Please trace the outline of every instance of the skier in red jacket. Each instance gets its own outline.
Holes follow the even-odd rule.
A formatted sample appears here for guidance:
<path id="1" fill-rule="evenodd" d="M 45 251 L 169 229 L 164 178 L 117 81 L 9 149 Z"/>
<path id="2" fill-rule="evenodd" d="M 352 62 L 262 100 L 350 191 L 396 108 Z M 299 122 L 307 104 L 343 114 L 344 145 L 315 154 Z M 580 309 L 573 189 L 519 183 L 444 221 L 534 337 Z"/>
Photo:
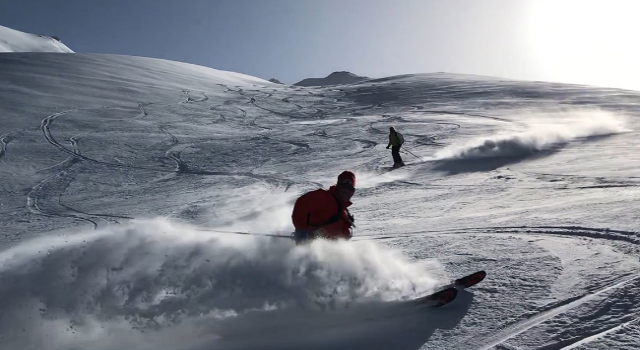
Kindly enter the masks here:
<path id="1" fill-rule="evenodd" d="M 349 171 L 345 171 L 338 176 L 338 180 L 336 185 L 330 187 L 328 190 L 320 189 L 306 193 L 297 199 L 293 208 L 292 219 L 295 230 L 293 237 L 297 245 L 317 238 L 321 238 L 333 240 L 342 239 L 350 239 L 352 236 L 352 228 L 355 227 L 354 222 L 354 218 L 349 212 L 347 208 L 352 204 L 350 200 L 355 191 L 355 175 Z"/>

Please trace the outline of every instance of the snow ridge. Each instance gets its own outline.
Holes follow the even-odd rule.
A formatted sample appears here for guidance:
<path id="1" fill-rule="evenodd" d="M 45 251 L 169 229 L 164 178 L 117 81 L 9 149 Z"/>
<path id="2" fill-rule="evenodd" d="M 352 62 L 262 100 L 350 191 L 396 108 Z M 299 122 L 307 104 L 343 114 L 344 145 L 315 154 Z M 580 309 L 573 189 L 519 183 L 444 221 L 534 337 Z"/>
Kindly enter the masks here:
<path id="1" fill-rule="evenodd" d="M 25 33 L 2 26 L 0 26 L 0 52 L 49 52 L 70 53 L 74 52 L 64 44 L 57 38 L 40 35 Z"/>

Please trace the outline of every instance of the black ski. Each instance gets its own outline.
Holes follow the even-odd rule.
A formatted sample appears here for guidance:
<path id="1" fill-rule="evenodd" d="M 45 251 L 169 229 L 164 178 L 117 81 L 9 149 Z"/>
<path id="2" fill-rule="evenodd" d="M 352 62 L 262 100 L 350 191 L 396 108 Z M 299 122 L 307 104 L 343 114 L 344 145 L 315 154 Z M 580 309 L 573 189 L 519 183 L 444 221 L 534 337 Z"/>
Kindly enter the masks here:
<path id="1" fill-rule="evenodd" d="M 426 296 L 415 299 L 416 303 L 430 307 L 440 307 L 449 303 L 453 301 L 457 295 L 458 291 L 456 288 L 450 287 L 452 288 L 447 288 Z"/>
<path id="2" fill-rule="evenodd" d="M 432 294 L 418 298 L 414 300 L 416 303 L 430 307 L 441 307 L 451 302 L 456 298 L 459 289 L 465 289 L 473 286 L 482 281 L 486 276 L 486 272 L 482 270 L 469 275 L 456 279 L 450 286 L 441 287 L 444 288 Z"/>
<path id="3" fill-rule="evenodd" d="M 486 276 L 486 272 L 482 270 L 455 280 L 453 284 L 456 288 L 465 289 L 475 285 L 483 280 Z"/>

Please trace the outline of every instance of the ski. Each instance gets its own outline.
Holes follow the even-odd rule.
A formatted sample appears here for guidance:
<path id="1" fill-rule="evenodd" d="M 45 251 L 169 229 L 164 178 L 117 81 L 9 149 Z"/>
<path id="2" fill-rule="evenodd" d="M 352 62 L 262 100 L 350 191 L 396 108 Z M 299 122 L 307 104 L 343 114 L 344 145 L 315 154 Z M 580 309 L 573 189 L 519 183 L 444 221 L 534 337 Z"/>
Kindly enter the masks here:
<path id="1" fill-rule="evenodd" d="M 430 307 L 440 307 L 450 303 L 456 298 L 459 290 L 471 287 L 482 281 L 486 276 L 486 272 L 482 270 L 457 279 L 449 285 L 442 287 L 439 291 L 426 296 L 421 297 L 414 300 L 416 303 Z"/>
<path id="2" fill-rule="evenodd" d="M 453 301 L 457 295 L 458 291 L 455 287 L 451 287 L 439 291 L 432 294 L 415 299 L 415 302 L 421 305 L 432 307 L 440 307 L 445 305 Z"/>
<path id="3" fill-rule="evenodd" d="M 455 280 L 453 284 L 456 288 L 465 289 L 473 286 L 477 284 L 483 280 L 486 276 L 486 271 L 482 270 L 460 278 Z"/>

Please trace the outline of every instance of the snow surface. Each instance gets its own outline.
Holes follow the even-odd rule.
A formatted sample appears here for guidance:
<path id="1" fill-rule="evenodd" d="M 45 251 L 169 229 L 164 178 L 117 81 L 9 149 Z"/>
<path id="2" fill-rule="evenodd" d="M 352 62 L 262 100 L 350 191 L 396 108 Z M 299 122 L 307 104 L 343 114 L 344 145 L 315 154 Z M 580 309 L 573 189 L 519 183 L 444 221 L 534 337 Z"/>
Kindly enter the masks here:
<path id="1" fill-rule="evenodd" d="M 637 205 L 640 195 L 638 117 L 640 113 L 640 92 L 447 74 L 406 75 L 326 88 L 306 88 L 273 84 L 257 78 L 175 62 L 126 56 L 31 53 L 0 55 L 0 265 L 0 349 L 636 349 L 640 340 Z M 338 173 L 349 168 L 357 173 L 357 188 L 352 209 L 358 227 L 353 241 L 296 247 L 287 239 L 259 235 L 291 233 L 290 214 L 294 199 L 303 192 L 332 184 Z M 405 300 L 426 294 L 453 278 L 481 269 L 488 271 L 487 279 L 441 309 L 422 309 Z M 386 133 L 392 124 L 406 136 L 405 167 L 392 171 Z M 257 235 L 238 235 L 227 231 L 251 232 Z"/>
<path id="2" fill-rule="evenodd" d="M 13 52 L 49 52 L 72 53 L 74 52 L 60 41 L 51 37 L 21 32 L 4 26 L 0 26 L 0 53 Z"/>

